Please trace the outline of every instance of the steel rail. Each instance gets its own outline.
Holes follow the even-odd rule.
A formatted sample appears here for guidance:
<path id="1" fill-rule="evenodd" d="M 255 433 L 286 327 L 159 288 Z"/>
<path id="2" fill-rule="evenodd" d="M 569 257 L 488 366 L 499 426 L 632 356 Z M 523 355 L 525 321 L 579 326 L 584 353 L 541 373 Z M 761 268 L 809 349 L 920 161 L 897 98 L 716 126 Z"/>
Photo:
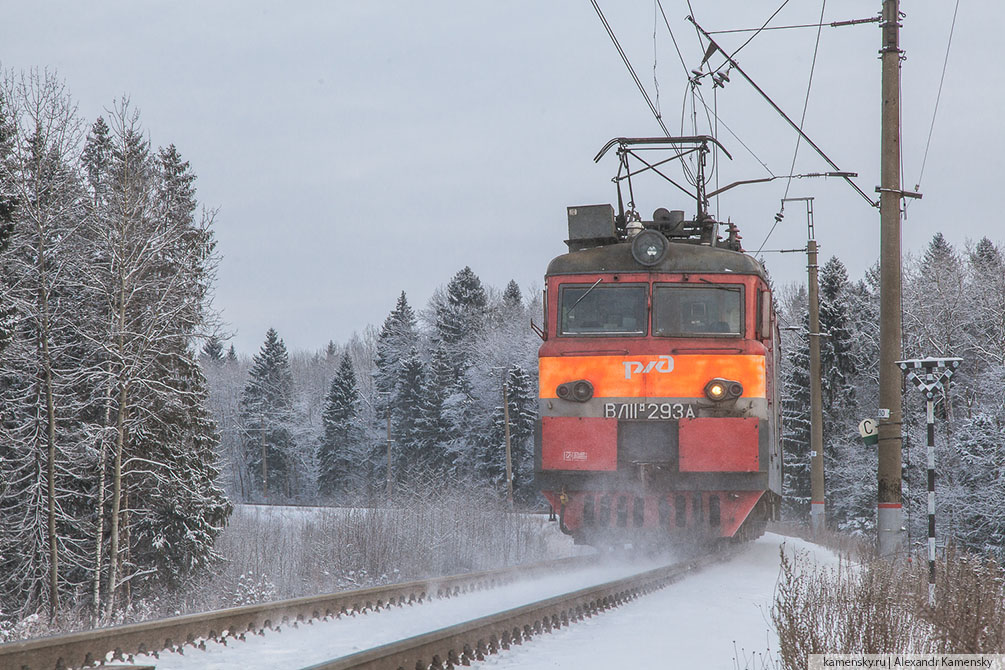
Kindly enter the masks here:
<path id="1" fill-rule="evenodd" d="M 417 670 L 451 668 L 481 660 L 487 655 L 531 639 L 535 635 L 550 631 L 594 615 L 665 587 L 693 571 L 715 562 L 729 560 L 743 547 L 732 547 L 721 552 L 659 568 L 596 586 L 586 588 L 392 643 L 309 666 L 301 670 Z"/>
<path id="2" fill-rule="evenodd" d="M 0 670 L 61 670 L 84 667 L 106 660 L 110 653 L 116 660 L 128 660 L 134 655 L 178 648 L 188 644 L 205 648 L 204 640 L 224 641 L 227 637 L 244 639 L 246 633 L 261 634 L 266 629 L 275 629 L 283 625 L 348 614 L 379 610 L 394 605 L 402 605 L 492 588 L 516 580 L 595 564 L 598 557 L 591 555 L 556 560 L 522 566 L 414 581 L 364 589 L 291 599 L 166 618 L 157 620 L 0 644 Z"/>

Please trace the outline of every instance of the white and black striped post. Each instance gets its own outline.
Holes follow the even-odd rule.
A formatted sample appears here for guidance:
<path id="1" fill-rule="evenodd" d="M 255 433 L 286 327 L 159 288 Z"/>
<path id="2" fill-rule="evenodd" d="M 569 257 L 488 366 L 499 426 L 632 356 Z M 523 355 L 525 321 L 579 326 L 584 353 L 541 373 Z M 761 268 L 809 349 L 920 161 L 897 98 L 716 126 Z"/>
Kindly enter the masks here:
<path id="1" fill-rule="evenodd" d="M 929 567 L 928 602 L 931 607 L 935 607 L 935 565 L 936 555 L 935 532 L 935 439 L 934 416 L 934 397 L 930 391 L 926 396 L 927 448 L 927 496 L 928 518 L 928 549 Z M 933 380 L 934 376 L 930 371 L 926 376 L 929 382 Z"/>
<path id="2" fill-rule="evenodd" d="M 962 359 L 956 358 L 930 358 L 897 361 L 897 363 L 915 385 L 926 397 L 927 451 L 927 467 L 928 547 L 929 569 L 928 603 L 931 608 L 935 606 L 936 547 L 935 538 L 935 443 L 934 406 L 935 392 L 943 390 L 948 383 L 955 369 L 959 367 Z"/>

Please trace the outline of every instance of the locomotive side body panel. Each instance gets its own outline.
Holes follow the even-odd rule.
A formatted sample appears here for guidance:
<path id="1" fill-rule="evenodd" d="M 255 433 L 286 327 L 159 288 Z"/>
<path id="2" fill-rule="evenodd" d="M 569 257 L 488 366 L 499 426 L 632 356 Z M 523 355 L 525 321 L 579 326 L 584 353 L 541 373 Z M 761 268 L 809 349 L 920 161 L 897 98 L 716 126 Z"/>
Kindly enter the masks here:
<path id="1" fill-rule="evenodd" d="M 562 516 L 562 528 L 583 543 L 662 538 L 680 534 L 720 537 L 759 535 L 765 521 L 777 513 L 781 477 L 776 370 L 777 340 L 766 279 L 759 263 L 742 253 L 696 245 L 673 244 L 664 262 L 648 269 L 633 259 L 628 242 L 573 252 L 552 260 L 546 279 L 546 339 L 539 352 L 540 390 L 535 473 L 540 489 Z"/>

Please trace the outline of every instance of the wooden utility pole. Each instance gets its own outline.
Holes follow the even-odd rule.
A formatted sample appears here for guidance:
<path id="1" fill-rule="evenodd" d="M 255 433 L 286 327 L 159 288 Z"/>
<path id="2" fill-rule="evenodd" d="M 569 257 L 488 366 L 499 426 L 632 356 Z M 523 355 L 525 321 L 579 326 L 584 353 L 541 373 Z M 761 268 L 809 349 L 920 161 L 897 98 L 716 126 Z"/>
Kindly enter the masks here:
<path id="1" fill-rule="evenodd" d="M 511 508 L 513 504 L 512 470 L 511 455 L 511 449 L 510 426 L 508 402 L 508 386 L 504 372 L 503 387 L 504 413 L 505 451 L 506 465 L 507 497 L 508 503 Z"/>
<path id="2" fill-rule="evenodd" d="M 390 406 L 388 406 L 387 411 L 386 427 L 387 435 L 387 469 L 386 496 L 389 505 L 392 493 L 392 448 L 391 425 L 391 417 Z"/>
<path id="3" fill-rule="evenodd" d="M 900 553 L 904 547 L 901 480 L 902 460 L 902 424 L 901 372 L 896 363 L 901 355 L 901 203 L 903 195 L 900 180 L 900 68 L 901 52 L 899 46 L 900 17 L 899 0 L 883 0 L 881 25 L 883 40 L 881 52 L 882 71 L 881 183 L 879 187 L 881 227 L 880 262 L 881 285 L 880 330 L 878 481 L 878 552 L 882 556 Z"/>
<path id="4" fill-rule="evenodd" d="M 267 503 L 268 500 L 268 476 L 267 453 L 267 444 L 265 438 L 265 428 L 264 417 L 260 415 L 261 426 L 260 431 L 261 455 L 262 461 L 263 497 Z"/>

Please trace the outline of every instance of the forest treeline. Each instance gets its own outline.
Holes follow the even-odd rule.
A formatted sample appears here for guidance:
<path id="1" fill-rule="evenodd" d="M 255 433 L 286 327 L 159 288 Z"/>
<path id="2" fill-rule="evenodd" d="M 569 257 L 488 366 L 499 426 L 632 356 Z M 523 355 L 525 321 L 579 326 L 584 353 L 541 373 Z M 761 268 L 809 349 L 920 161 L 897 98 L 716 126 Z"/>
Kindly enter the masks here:
<path id="1" fill-rule="evenodd" d="M 537 411 L 536 351 L 540 341 L 529 326 L 532 315 L 541 314 L 540 296 L 526 298 L 513 280 L 502 292 L 487 286 L 466 266 L 435 292 L 425 309 L 416 312 L 403 291 L 380 328 L 369 328 L 340 346 L 331 341 L 323 352 L 290 354 L 277 331 L 269 329 L 259 352 L 249 360 L 225 353 L 222 343 L 212 338 L 201 353 L 211 389 L 211 402 L 221 431 L 225 481 L 233 497 L 247 501 L 330 503 L 375 506 L 455 488 L 469 488 L 487 497 L 506 496 L 506 417 L 508 412 L 514 500 L 521 505 L 540 505 L 533 487 L 533 434 Z"/>
<path id="2" fill-rule="evenodd" d="M 967 549 L 1005 558 L 1005 262 L 1001 248 L 987 238 L 957 250 L 939 233 L 932 238 L 923 254 L 905 257 L 903 265 L 903 358 L 959 357 L 964 360 L 945 392 L 936 397 L 937 532 L 939 544 L 950 542 Z M 840 530 L 873 533 L 875 526 L 878 451 L 864 445 L 858 433 L 858 422 L 878 414 L 879 268 L 875 265 L 859 281 L 850 280 L 844 264 L 835 256 L 820 269 L 820 317 L 821 341 L 826 507 L 829 524 Z M 809 373 L 807 297 L 805 288 L 789 286 L 778 299 L 783 324 L 797 329 L 784 332 L 783 402 L 786 514 L 796 520 L 809 519 Z M 925 397 L 905 380 L 904 390 L 903 495 L 910 542 L 917 549 L 928 537 Z"/>
<path id="3" fill-rule="evenodd" d="M 504 492 L 503 378 L 508 379 L 515 484 L 519 501 L 541 505 L 532 488 L 532 430 L 535 412 L 537 338 L 528 326 L 532 318 L 540 319 L 541 298 L 523 299 L 515 282 L 500 293 L 484 288 L 469 268 L 462 269 L 416 315 L 403 293 L 380 329 L 369 329 L 321 352 L 288 354 L 277 334 L 271 331 L 253 361 L 224 356 L 221 344 L 212 342 L 203 354 L 222 435 L 227 486 L 235 498 L 378 503 L 387 495 L 387 416 L 391 419 L 392 490 L 469 484 L 490 495 Z M 945 394 L 936 399 L 939 538 L 1001 557 L 1005 546 L 1005 450 L 1005 261 L 999 248 L 987 238 L 958 251 L 939 233 L 922 255 L 904 257 L 904 358 L 959 356 L 965 360 Z M 864 444 L 857 431 L 860 420 L 877 414 L 879 313 L 879 267 L 852 281 L 840 259 L 833 257 L 820 270 L 824 430 L 827 506 L 830 526 L 843 531 L 870 534 L 875 530 L 877 450 Z M 809 369 L 807 296 L 805 286 L 792 284 L 777 291 L 776 300 L 783 329 L 784 513 L 792 521 L 809 519 Z M 927 536 L 927 505 L 924 398 L 904 385 L 904 494 L 912 544 L 919 546 Z M 269 419 L 261 399 L 282 415 Z M 282 389 L 274 398 L 267 389 Z"/>
<path id="4" fill-rule="evenodd" d="M 0 625 L 35 614 L 54 618 L 73 611 L 76 619 L 109 620 L 133 603 L 184 583 L 214 562 L 213 542 L 232 511 L 215 466 L 219 436 L 208 407 L 206 381 L 197 360 L 197 344 L 214 326 L 208 303 L 216 265 L 211 213 L 200 209 L 196 197 L 193 172 L 174 145 L 152 148 L 137 112 L 123 98 L 103 117 L 85 123 L 60 80 L 49 72 L 4 73 L 0 82 L 0 434 Z"/>

